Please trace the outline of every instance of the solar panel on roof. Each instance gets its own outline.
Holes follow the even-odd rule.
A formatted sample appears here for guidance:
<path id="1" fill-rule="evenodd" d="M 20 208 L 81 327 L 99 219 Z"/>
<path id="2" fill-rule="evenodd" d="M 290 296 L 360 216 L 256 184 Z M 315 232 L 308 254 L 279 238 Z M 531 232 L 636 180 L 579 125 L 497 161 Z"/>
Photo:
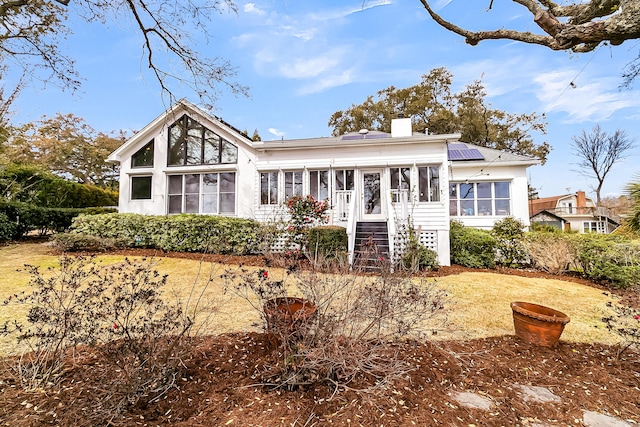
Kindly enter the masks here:
<path id="1" fill-rule="evenodd" d="M 484 160 L 484 156 L 482 154 L 478 149 L 474 148 L 468 149 L 470 148 L 460 149 L 454 149 L 449 146 L 447 152 L 448 150 L 448 158 L 451 160 Z"/>
<path id="2" fill-rule="evenodd" d="M 356 135 L 346 135 L 342 136 L 341 140 L 359 140 L 364 139 L 364 135 L 358 134 L 354 134 Z"/>
<path id="3" fill-rule="evenodd" d="M 448 146 L 448 148 L 458 150 L 465 150 L 467 149 L 467 145 L 462 143 L 449 143 Z"/>
<path id="4" fill-rule="evenodd" d="M 367 134 L 365 135 L 365 139 L 381 139 L 388 138 L 389 136 L 388 134 L 384 133 L 378 133 L 376 134 Z"/>

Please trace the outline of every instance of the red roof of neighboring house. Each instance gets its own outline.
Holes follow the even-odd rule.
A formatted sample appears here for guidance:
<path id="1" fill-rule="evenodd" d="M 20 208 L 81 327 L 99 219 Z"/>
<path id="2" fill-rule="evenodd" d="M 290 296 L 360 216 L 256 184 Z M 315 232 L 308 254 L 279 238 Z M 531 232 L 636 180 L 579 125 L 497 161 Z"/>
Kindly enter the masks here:
<path id="1" fill-rule="evenodd" d="M 529 203 L 530 217 L 532 217 L 544 210 L 548 210 L 553 212 L 557 206 L 558 200 L 566 197 L 571 195 L 569 193 L 564 195 L 548 197 L 530 200 Z"/>

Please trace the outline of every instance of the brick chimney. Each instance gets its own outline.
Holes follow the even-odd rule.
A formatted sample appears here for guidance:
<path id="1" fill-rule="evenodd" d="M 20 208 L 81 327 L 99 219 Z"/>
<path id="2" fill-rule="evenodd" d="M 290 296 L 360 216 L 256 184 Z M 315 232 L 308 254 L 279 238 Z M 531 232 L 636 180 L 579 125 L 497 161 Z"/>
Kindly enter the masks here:
<path id="1" fill-rule="evenodd" d="M 584 191 L 577 191 L 576 194 L 576 202 L 578 210 L 586 208 L 586 195 Z"/>

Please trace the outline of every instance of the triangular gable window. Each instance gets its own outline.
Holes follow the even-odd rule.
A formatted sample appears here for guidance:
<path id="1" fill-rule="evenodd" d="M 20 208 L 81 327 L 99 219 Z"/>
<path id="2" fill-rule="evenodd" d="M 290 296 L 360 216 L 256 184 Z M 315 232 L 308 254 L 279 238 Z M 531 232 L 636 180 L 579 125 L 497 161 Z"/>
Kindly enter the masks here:
<path id="1" fill-rule="evenodd" d="M 216 134 L 188 116 L 184 115 L 177 121 L 169 127 L 169 135 L 168 166 L 194 165 L 211 164 L 233 164 L 237 163 L 238 150 L 236 146 L 225 140 Z"/>
<path id="2" fill-rule="evenodd" d="M 131 159 L 132 164 L 131 165 L 132 168 L 147 167 L 153 167 L 154 151 L 154 140 L 152 140 L 134 154 Z"/>

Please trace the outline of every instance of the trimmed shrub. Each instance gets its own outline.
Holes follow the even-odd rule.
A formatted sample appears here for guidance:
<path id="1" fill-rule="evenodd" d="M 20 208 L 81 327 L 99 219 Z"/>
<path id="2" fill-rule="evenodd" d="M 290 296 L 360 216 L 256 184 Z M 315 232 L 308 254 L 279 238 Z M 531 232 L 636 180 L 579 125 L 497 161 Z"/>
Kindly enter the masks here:
<path id="1" fill-rule="evenodd" d="M 595 234 L 584 234 L 575 236 L 578 262 L 585 276 L 594 281 L 605 282 L 614 287 L 625 288 L 640 283 L 640 244 L 619 236 Z"/>
<path id="2" fill-rule="evenodd" d="M 470 227 L 466 227 L 458 221 L 451 221 L 450 238 L 451 262 L 457 264 L 467 267 L 474 268 L 495 268 L 495 241 L 489 231 L 482 230 Z"/>
<path id="3" fill-rule="evenodd" d="M 57 176 L 37 166 L 29 165 L 10 164 L 0 170 L 0 187 L 3 191 L 0 197 L 5 197 L 14 202 L 20 202 L 32 204 L 42 207 L 55 208 L 80 208 L 98 206 L 113 206 L 118 204 L 118 193 L 113 191 L 95 186 L 76 183 Z"/>
<path id="4" fill-rule="evenodd" d="M 219 253 L 240 255 L 258 253 L 260 223 L 252 220 L 219 216 L 193 215 L 187 214 L 171 216 L 156 216 L 136 214 L 103 214 L 91 216 L 85 215 L 79 216 L 73 223 L 73 233 L 87 234 L 102 238 L 115 238 L 123 241 L 130 247 L 145 247 L 161 249 L 167 251 L 190 252 Z"/>
<path id="5" fill-rule="evenodd" d="M 309 236 L 308 249 L 314 259 L 315 259 L 319 256 L 325 258 L 335 258 L 338 254 L 346 252 L 348 249 L 348 237 L 346 232 L 346 228 L 338 226 L 326 225 L 328 226 L 319 226 L 309 230 Z"/>
<path id="6" fill-rule="evenodd" d="M 69 230 L 73 222 L 74 218 L 82 213 L 101 212 L 113 211 L 115 209 L 101 208 L 49 208 L 27 203 L 17 202 L 5 203 L 7 202 L 0 202 L 0 214 L 4 215 L 4 220 L 6 223 L 4 227 L 5 233 L 10 233 L 5 240 L 17 240 L 25 236 L 32 231 L 37 231 L 40 236 L 53 232 L 63 232 Z"/>
<path id="7" fill-rule="evenodd" d="M 126 247 L 126 244 L 124 240 L 115 238 L 103 238 L 85 234 L 63 233 L 58 233 L 53 236 L 52 240 L 52 244 L 55 249 L 61 252 L 79 252 L 83 251 L 96 252 L 104 252 L 117 249 L 122 249 Z"/>
<path id="8" fill-rule="evenodd" d="M 494 226 L 491 231 L 491 234 L 495 240 L 495 244 L 497 259 L 499 263 L 507 267 L 518 266 L 522 265 L 527 259 L 527 255 L 524 243 L 524 224 L 518 220 L 512 217 L 507 217 L 502 220 L 495 222 Z"/>

